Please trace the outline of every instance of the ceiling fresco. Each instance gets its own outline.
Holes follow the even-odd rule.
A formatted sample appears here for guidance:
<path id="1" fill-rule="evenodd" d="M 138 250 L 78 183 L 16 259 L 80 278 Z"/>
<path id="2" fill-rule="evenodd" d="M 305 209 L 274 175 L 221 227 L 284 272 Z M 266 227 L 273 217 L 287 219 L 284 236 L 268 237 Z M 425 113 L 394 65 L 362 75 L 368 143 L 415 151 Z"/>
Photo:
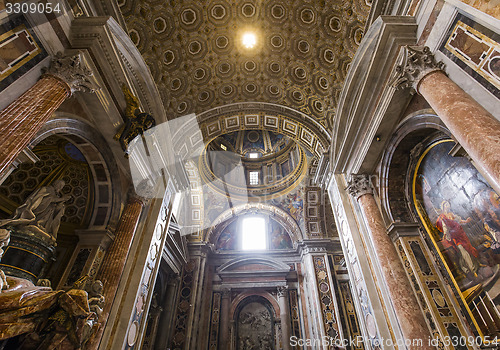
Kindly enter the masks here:
<path id="1" fill-rule="evenodd" d="M 238 102 L 258 101 L 279 104 L 298 110 L 312 117 L 330 131 L 331 121 L 349 65 L 362 38 L 366 19 L 369 13 L 371 0 L 324 1 L 283 1 L 279 0 L 263 1 L 212 1 L 118 0 L 119 5 L 128 27 L 129 35 L 140 51 L 149 67 L 160 92 L 169 119 L 192 113 L 199 113 L 212 108 Z M 257 45 L 252 49 L 244 48 L 240 39 L 245 30 L 252 30 L 257 36 Z"/>

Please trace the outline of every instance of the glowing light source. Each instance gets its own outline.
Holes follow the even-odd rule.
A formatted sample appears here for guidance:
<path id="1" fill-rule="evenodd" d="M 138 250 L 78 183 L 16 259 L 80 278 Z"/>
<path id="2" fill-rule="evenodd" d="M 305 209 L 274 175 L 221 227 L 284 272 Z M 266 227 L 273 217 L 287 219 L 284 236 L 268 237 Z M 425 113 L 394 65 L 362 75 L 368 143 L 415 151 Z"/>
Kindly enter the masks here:
<path id="1" fill-rule="evenodd" d="M 266 250 L 266 234 L 265 219 L 262 217 L 248 217 L 243 219 L 242 226 L 242 250 Z"/>
<path id="2" fill-rule="evenodd" d="M 249 179 L 250 185 L 258 185 L 259 183 L 259 172 L 257 171 L 250 171 L 249 175 Z"/>
<path id="3" fill-rule="evenodd" d="M 243 34 L 242 38 L 242 42 L 243 46 L 250 50 L 252 48 L 256 45 L 257 39 L 255 34 L 251 32 L 246 32 L 248 33 Z"/>

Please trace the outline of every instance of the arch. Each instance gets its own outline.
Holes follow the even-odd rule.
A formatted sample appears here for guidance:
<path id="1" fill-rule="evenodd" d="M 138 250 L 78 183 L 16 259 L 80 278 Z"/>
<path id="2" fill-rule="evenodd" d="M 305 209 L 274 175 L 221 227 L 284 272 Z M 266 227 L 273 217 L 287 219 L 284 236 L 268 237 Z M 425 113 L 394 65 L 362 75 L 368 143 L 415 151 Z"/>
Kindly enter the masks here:
<path id="1" fill-rule="evenodd" d="M 280 261 L 263 257 L 253 257 L 249 258 L 243 257 L 245 258 L 238 258 L 227 262 L 222 265 L 217 269 L 217 273 L 223 273 L 228 272 L 243 265 L 252 264 L 256 264 L 268 266 L 274 272 L 288 273 L 290 270 L 290 266 Z"/>
<path id="2" fill-rule="evenodd" d="M 230 104 L 203 112 L 196 116 L 197 123 L 191 123 L 187 126 L 172 128 L 174 130 L 172 137 L 175 149 L 185 158 L 194 154 L 199 154 L 203 146 L 200 141 L 207 144 L 218 136 L 240 130 L 266 130 L 286 135 L 319 158 L 328 149 L 331 138 L 325 127 L 307 115 L 288 107 L 269 103 L 254 103 L 246 102 Z"/>
<path id="3" fill-rule="evenodd" d="M 423 109 L 410 114 L 399 124 L 388 144 L 382 158 L 379 182 L 380 194 L 383 210 L 390 222 L 414 222 L 414 216 L 407 201 L 408 197 L 408 189 L 406 185 L 407 179 L 407 174 L 411 161 L 412 153 L 424 139 L 436 133 L 442 133 L 450 135 L 449 131 L 444 125 L 436 114 L 430 109 Z"/>
<path id="4" fill-rule="evenodd" d="M 97 195 L 93 204 L 94 210 L 91 217 L 90 226 L 107 228 L 105 227 L 117 225 L 120 212 L 120 204 L 122 200 L 121 182 L 119 178 L 111 177 L 111 174 L 120 174 L 119 169 L 113 154 L 107 143 L 100 133 L 89 124 L 81 120 L 76 116 L 69 113 L 61 112 L 55 112 L 55 118 L 48 121 L 40 130 L 32 141 L 29 146 L 31 148 L 49 136 L 56 135 L 63 137 L 74 144 L 82 153 L 88 161 L 93 177 L 98 181 L 94 181 L 95 193 L 107 193 L 102 189 L 107 188 L 108 198 L 101 198 Z"/>
<path id="5" fill-rule="evenodd" d="M 238 205 L 225 211 L 221 214 L 211 223 L 211 227 L 207 232 L 203 240 L 207 242 L 216 243 L 223 229 L 233 220 L 229 220 L 236 217 L 244 212 L 245 214 L 249 212 L 260 213 L 271 216 L 275 220 L 284 227 L 292 240 L 295 248 L 299 241 L 304 239 L 303 234 L 300 228 L 293 218 L 287 212 L 282 209 L 272 205 L 264 203 L 252 202 Z"/>
<path id="6" fill-rule="evenodd" d="M 259 297 L 268 302 L 272 309 L 273 310 L 275 319 L 279 318 L 280 312 L 279 306 L 276 300 L 269 292 L 261 291 L 253 291 L 255 292 L 247 291 L 249 292 L 244 292 L 238 295 L 233 301 L 231 305 L 230 312 L 230 320 L 235 321 L 236 319 L 238 308 L 243 306 L 247 303 L 252 301 L 251 298 L 254 297 Z"/>

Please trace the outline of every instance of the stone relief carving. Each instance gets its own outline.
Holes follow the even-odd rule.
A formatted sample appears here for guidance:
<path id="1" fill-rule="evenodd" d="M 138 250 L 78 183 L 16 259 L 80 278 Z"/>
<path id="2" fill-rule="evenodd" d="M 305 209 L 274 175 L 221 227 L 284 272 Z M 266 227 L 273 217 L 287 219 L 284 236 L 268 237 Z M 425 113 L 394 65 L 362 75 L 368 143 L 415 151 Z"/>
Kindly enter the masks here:
<path id="1" fill-rule="evenodd" d="M 254 301 L 249 303 L 242 308 L 238 316 L 237 323 L 238 331 L 237 344 L 238 350 L 274 349 L 273 322 L 270 310 L 261 302 Z"/>
<path id="2" fill-rule="evenodd" d="M 413 93 L 418 91 L 419 82 L 427 75 L 435 71 L 439 71 L 444 69 L 444 63 L 436 61 L 434 56 L 428 47 L 412 46 L 404 46 L 404 57 L 403 64 L 396 67 L 396 76 L 391 85 L 398 89 L 411 88 Z"/>
<path id="3" fill-rule="evenodd" d="M 67 84 L 72 94 L 77 91 L 93 93 L 98 87 L 96 83 L 90 78 L 93 76 L 93 72 L 83 64 L 81 57 L 81 53 L 71 56 L 64 56 L 60 51 L 53 59 L 48 69 L 44 70 L 44 74 L 51 75 L 59 79 Z"/>

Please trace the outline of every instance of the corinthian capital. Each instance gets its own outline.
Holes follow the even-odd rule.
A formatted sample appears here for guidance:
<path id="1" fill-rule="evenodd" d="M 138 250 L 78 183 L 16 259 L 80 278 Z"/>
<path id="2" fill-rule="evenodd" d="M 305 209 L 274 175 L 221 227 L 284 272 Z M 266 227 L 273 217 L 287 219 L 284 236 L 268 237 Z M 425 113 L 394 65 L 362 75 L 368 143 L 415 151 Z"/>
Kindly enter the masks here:
<path id="1" fill-rule="evenodd" d="M 64 56 L 60 51 L 52 60 L 49 68 L 44 71 L 44 74 L 51 75 L 57 78 L 67 84 L 72 94 L 77 91 L 88 92 L 95 92 L 97 86 L 91 78 L 93 75 L 92 71 L 82 63 L 81 53 L 71 56 Z"/>
<path id="2" fill-rule="evenodd" d="M 288 290 L 288 286 L 284 285 L 286 286 L 279 286 L 277 287 L 277 291 L 278 297 L 284 297 L 288 294 L 286 294 Z"/>
<path id="3" fill-rule="evenodd" d="M 222 298 L 230 298 L 231 294 L 231 289 L 229 288 L 223 288 L 222 291 Z"/>
<path id="4" fill-rule="evenodd" d="M 351 179 L 348 185 L 347 190 L 351 196 L 352 196 L 356 199 L 365 194 L 373 194 L 373 189 L 371 185 L 370 180 L 368 175 L 351 175 Z"/>
<path id="5" fill-rule="evenodd" d="M 396 89 L 411 88 L 413 92 L 418 92 L 418 86 L 421 80 L 427 75 L 433 72 L 443 70 L 444 66 L 443 62 L 437 62 L 429 47 L 411 46 L 404 46 L 404 53 L 403 64 L 396 66 L 396 76 L 392 84 Z"/>

